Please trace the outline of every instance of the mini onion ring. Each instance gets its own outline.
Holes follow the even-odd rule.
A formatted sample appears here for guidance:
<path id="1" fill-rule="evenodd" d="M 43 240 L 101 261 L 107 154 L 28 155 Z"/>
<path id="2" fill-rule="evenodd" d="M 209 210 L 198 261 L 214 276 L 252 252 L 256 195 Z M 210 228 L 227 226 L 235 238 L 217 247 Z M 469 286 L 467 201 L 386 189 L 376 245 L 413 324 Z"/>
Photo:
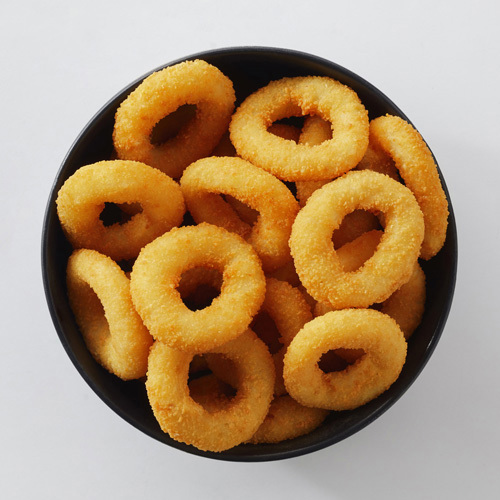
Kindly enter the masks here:
<path id="1" fill-rule="evenodd" d="M 284 361 L 284 379 L 289 394 L 302 405 L 339 411 L 357 408 L 382 394 L 398 378 L 406 358 L 407 345 L 402 332 L 394 320 L 381 312 L 369 309 L 346 309 L 330 312 L 311 321 L 298 333 L 288 348 Z M 324 373 L 317 365 L 323 353 L 340 348 L 353 349 L 363 349 L 365 354 L 344 370 L 338 372 Z"/>
<path id="2" fill-rule="evenodd" d="M 174 348 L 195 353 L 205 352 L 235 338 L 247 329 L 253 317 L 259 309 L 265 297 L 265 278 L 258 258 L 252 247 L 238 236 L 222 228 L 203 223 L 196 226 L 186 226 L 173 229 L 143 248 L 133 267 L 131 275 L 131 286 L 132 298 L 138 312 L 154 338 L 163 342 Z M 184 272 L 194 267 L 207 267 L 216 269 L 224 275 L 221 292 L 208 307 L 195 311 L 190 310 L 184 303 L 177 288 Z"/>
<path id="3" fill-rule="evenodd" d="M 365 153 L 368 143 L 368 114 L 355 92 L 339 82 L 327 77 L 290 77 L 274 81 L 247 97 L 233 115 L 230 126 L 230 138 L 240 156 L 283 180 L 289 181 L 330 179 L 342 174 L 355 167 Z M 298 106 L 302 115 L 318 114 L 332 124 L 332 138 L 317 146 L 311 147 L 282 139 L 268 131 L 270 125 L 280 119 L 296 115 Z"/>
<path id="4" fill-rule="evenodd" d="M 387 115 L 373 120 L 370 125 L 370 142 L 375 144 L 392 157 L 406 186 L 414 193 L 424 216 L 425 226 L 425 233 L 422 245 L 420 257 L 427 260 L 437 254 L 442 247 L 446 238 L 448 211 L 448 204 L 432 154 L 418 132 L 408 123 L 399 117 Z"/>
<path id="5" fill-rule="evenodd" d="M 80 168 L 65 182 L 59 191 L 57 201 L 57 211 L 64 233 L 74 248 L 87 248 L 96 250 L 111 257 L 114 261 L 127 260 L 137 257 L 142 247 L 170 229 L 182 223 L 185 207 L 183 196 L 179 186 L 175 181 L 158 170 L 141 163 L 132 161 L 115 160 L 100 162 Z M 139 203 L 142 208 L 142 212 L 135 214 L 127 223 L 105 226 L 100 217 L 106 202 L 118 204 Z"/>
<path id="6" fill-rule="evenodd" d="M 154 341 L 133 306 L 130 294 L 130 282 L 118 265 L 112 259 L 93 250 L 81 249 L 73 252 L 68 261 L 67 268 L 67 284 L 69 301 L 78 325 L 88 349 L 97 362 L 109 371 L 124 380 L 140 378 L 146 374 L 149 349 Z"/>
<path id="7" fill-rule="evenodd" d="M 194 161 L 210 154 L 227 129 L 234 106 L 235 95 L 232 83 L 219 69 L 201 60 L 194 60 L 181 63 L 151 74 L 123 101 L 116 114 L 113 140 L 119 158 L 141 161 L 159 169 L 174 178 L 180 177 L 185 167 Z M 185 104 L 197 105 L 195 118 L 187 123 L 176 136 L 160 145 L 151 144 L 151 134 L 155 125 L 163 118 Z"/>
<path id="8" fill-rule="evenodd" d="M 211 157 L 199 160 L 188 167 L 182 177 L 180 183 L 189 211 L 197 223 L 206 222 L 222 227 L 243 237 L 253 246 L 260 258 L 265 271 L 271 271 L 282 266 L 292 259 L 288 245 L 292 224 L 299 209 L 299 205 L 285 184 L 263 170 L 240 158 L 222 157 Z M 252 227 L 241 220 L 231 206 L 223 200 L 220 194 L 229 195 L 259 212 L 258 220 Z"/>
<path id="9" fill-rule="evenodd" d="M 424 231 L 423 216 L 413 194 L 404 186 L 385 175 L 366 170 L 359 172 L 350 172 L 326 185 L 313 194 L 306 205 L 299 213 L 293 225 L 290 246 L 297 272 L 309 294 L 318 301 L 330 303 L 335 309 L 351 307 L 367 307 L 374 303 L 384 301 L 410 278 L 419 253 Z M 345 214 L 357 209 L 382 211 L 385 218 L 385 231 L 376 253 L 358 270 L 350 273 L 345 272 L 331 241 L 332 232 L 339 226 Z"/>
<path id="10" fill-rule="evenodd" d="M 189 394 L 188 381 L 189 365 L 193 355 L 173 349 L 161 342 L 155 342 L 150 352 L 146 389 L 153 412 L 163 431 L 167 433 L 174 439 L 194 446 L 198 449 L 219 452 L 233 447 L 251 438 L 263 421 L 268 411 L 272 398 L 274 383 L 274 366 L 267 348 L 251 331 L 246 331 L 237 338 L 212 351 L 222 354 L 230 359 L 237 365 L 240 376 L 236 396 L 228 403 L 223 405 L 218 411 L 212 407 L 210 412 L 192 399 Z"/>

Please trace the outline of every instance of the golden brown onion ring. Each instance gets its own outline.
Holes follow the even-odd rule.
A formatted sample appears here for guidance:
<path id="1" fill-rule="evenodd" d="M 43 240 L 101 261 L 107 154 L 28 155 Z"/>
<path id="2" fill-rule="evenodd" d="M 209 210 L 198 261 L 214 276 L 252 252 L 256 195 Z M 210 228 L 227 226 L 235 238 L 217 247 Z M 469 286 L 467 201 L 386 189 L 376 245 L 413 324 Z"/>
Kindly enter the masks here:
<path id="1" fill-rule="evenodd" d="M 169 434 L 175 440 L 193 445 L 199 449 L 219 452 L 233 447 L 251 438 L 263 421 L 268 411 L 272 398 L 274 383 L 274 365 L 266 346 L 249 329 L 237 338 L 211 351 L 219 353 L 234 361 L 240 375 L 236 396 L 228 403 L 223 403 L 219 409 L 211 407 L 210 411 L 194 401 L 189 392 L 188 383 L 189 365 L 193 355 L 169 347 L 161 342 L 155 342 L 150 352 L 146 389 L 153 412 L 163 431 Z"/>
<path id="2" fill-rule="evenodd" d="M 359 172 L 351 172 L 333 181 L 314 193 L 306 205 L 299 213 L 293 225 L 290 246 L 297 272 L 309 294 L 318 301 L 330 303 L 336 309 L 351 307 L 367 307 L 374 303 L 384 301 L 410 278 L 419 253 L 424 231 L 423 216 L 413 194 L 406 187 L 384 175 L 367 170 Z M 375 254 L 357 271 L 346 273 L 333 246 L 331 236 L 346 214 L 356 209 L 382 211 L 385 217 L 385 231 Z"/>
<path id="3" fill-rule="evenodd" d="M 133 306 L 130 294 L 130 282 L 118 265 L 112 259 L 93 250 L 81 249 L 73 252 L 68 261 L 67 268 L 67 280 L 68 296 L 73 313 L 88 349 L 97 362 L 108 370 L 124 380 L 140 378 L 146 374 L 149 349 L 154 341 Z"/>
<path id="4" fill-rule="evenodd" d="M 182 223 L 185 207 L 183 196 L 179 186 L 175 181 L 158 170 L 141 163 L 132 161 L 116 160 L 100 162 L 80 168 L 65 182 L 59 191 L 57 201 L 57 211 L 64 233 L 74 248 L 87 248 L 96 250 L 109 256 L 116 261 L 131 259 L 137 257 L 142 247 L 170 229 Z M 100 217 L 106 202 L 118 204 L 140 204 L 142 211 L 133 215 L 130 220 L 122 224 L 116 223 L 106 227 Z"/>
<path id="5" fill-rule="evenodd" d="M 247 97 L 234 114 L 230 126 L 230 138 L 239 155 L 281 179 L 289 181 L 330 179 L 342 174 L 355 167 L 365 153 L 368 143 L 368 116 L 366 110 L 353 90 L 328 77 L 294 77 L 274 81 Z M 331 139 L 313 147 L 280 138 L 268 131 L 269 126 L 276 121 L 285 117 L 296 116 L 298 108 L 301 115 L 317 114 L 332 124 L 333 135 Z"/>
<path id="6" fill-rule="evenodd" d="M 297 334 L 288 348 L 284 361 L 284 380 L 289 394 L 302 405 L 339 411 L 357 408 L 380 395 L 398 378 L 406 358 L 407 345 L 402 332 L 394 320 L 381 312 L 369 309 L 346 309 L 330 312 L 311 321 Z M 324 373 L 317 364 L 324 353 L 340 348 L 351 349 L 363 349 L 364 355 L 343 371 Z"/>
<path id="7" fill-rule="evenodd" d="M 174 178 L 180 178 L 185 167 L 194 161 L 210 154 L 227 129 L 234 106 L 235 95 L 232 83 L 219 69 L 201 60 L 193 60 L 168 67 L 149 76 L 122 102 L 116 114 L 113 141 L 119 158 L 140 161 L 159 169 Z M 196 116 L 184 126 L 176 136 L 159 145 L 151 144 L 151 133 L 158 122 L 185 104 L 196 105 Z"/>
<path id="8" fill-rule="evenodd" d="M 370 125 L 370 141 L 391 156 L 405 184 L 414 194 L 424 215 L 425 231 L 420 257 L 427 260 L 437 254 L 442 247 L 446 238 L 448 211 L 448 204 L 432 154 L 417 130 L 404 120 L 396 116 L 387 115 L 373 120 Z"/>
<path id="9" fill-rule="evenodd" d="M 163 342 L 174 348 L 194 353 L 205 352 L 235 338 L 247 329 L 253 317 L 259 309 L 265 297 L 265 278 L 258 258 L 252 247 L 237 235 L 219 227 L 203 223 L 198 225 L 175 228 L 143 248 L 133 267 L 131 275 L 131 289 L 134 305 L 154 338 Z M 207 267 L 215 269 L 222 273 L 223 281 L 220 295 L 207 308 L 192 311 L 185 305 L 177 288 L 184 272 L 195 267 Z"/>

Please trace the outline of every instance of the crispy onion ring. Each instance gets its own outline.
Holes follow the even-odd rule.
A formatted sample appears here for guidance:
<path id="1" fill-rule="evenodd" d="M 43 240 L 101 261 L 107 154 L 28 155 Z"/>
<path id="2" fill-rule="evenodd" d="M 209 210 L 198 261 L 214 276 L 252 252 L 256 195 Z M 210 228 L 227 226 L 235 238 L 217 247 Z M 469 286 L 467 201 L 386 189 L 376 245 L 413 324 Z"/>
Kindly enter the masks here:
<path id="1" fill-rule="evenodd" d="M 247 97 L 234 114 L 230 126 L 230 138 L 240 156 L 283 180 L 289 181 L 330 179 L 342 174 L 355 167 L 363 156 L 368 144 L 368 113 L 353 90 L 334 80 L 326 77 L 294 77 L 274 81 Z M 333 135 L 331 139 L 313 147 L 284 140 L 269 132 L 268 127 L 278 119 L 298 115 L 318 114 L 332 124 Z"/>
<path id="2" fill-rule="evenodd" d="M 195 353 L 205 352 L 233 339 L 245 331 L 264 300 L 265 294 L 265 278 L 258 258 L 251 246 L 238 236 L 222 228 L 203 223 L 198 225 L 175 228 L 143 248 L 133 267 L 131 275 L 131 289 L 134 305 L 154 338 L 163 342 L 174 348 Z M 184 303 L 177 288 L 184 272 L 194 267 L 207 267 L 216 269 L 224 275 L 221 292 L 208 307 L 195 311 L 190 310 Z"/>
<path id="3" fill-rule="evenodd" d="M 116 114 L 113 141 L 119 158 L 141 161 L 161 170 L 174 178 L 180 177 L 185 167 L 194 161 L 210 154 L 227 129 L 234 106 L 235 95 L 232 83 L 219 69 L 201 60 L 194 60 L 168 67 L 149 76 L 123 101 Z M 151 144 L 151 134 L 155 125 L 163 118 L 185 104 L 196 105 L 196 116 L 183 127 L 176 136 L 160 145 Z"/>
<path id="4" fill-rule="evenodd" d="M 158 170 L 141 163 L 132 161 L 115 160 L 100 162 L 80 168 L 65 182 L 59 191 L 57 201 L 57 211 L 64 233 L 74 248 L 87 248 L 96 250 L 109 256 L 116 261 L 131 259 L 138 255 L 142 247 L 173 227 L 182 224 L 185 207 L 183 196 L 179 186 L 175 181 Z M 100 217 L 106 202 L 118 204 L 139 203 L 142 208 L 142 212 L 135 214 L 127 223 L 105 226 Z"/>
<path id="5" fill-rule="evenodd" d="M 112 259 L 93 250 L 81 249 L 73 252 L 68 261 L 67 268 L 67 284 L 69 301 L 77 323 L 89 351 L 99 364 L 122 379 L 127 380 L 143 377 L 146 373 L 149 349 L 154 341 L 133 306 L 130 294 L 130 282 L 118 265 Z"/>
<path id="6" fill-rule="evenodd" d="M 420 323 L 424 312 L 426 296 L 425 273 L 417 262 L 408 282 L 404 284 L 380 305 L 380 311 L 395 319 L 404 334 L 407 341 Z M 373 255 L 382 236 L 383 232 L 375 230 L 366 233 L 349 243 L 338 249 L 337 254 L 345 272 L 355 271 L 360 267 Z M 320 316 L 334 309 L 328 304 L 317 302 L 314 311 L 315 316 Z"/>
<path id="7" fill-rule="evenodd" d="M 146 387 L 148 396 L 153 412 L 163 431 L 168 433 L 175 440 L 196 446 L 198 449 L 219 452 L 230 448 L 250 439 L 264 420 L 272 398 L 274 382 L 274 366 L 266 346 L 249 329 L 237 338 L 212 351 L 222 354 L 232 360 L 238 366 L 239 382 L 235 397 L 219 409 L 212 407 L 209 411 L 193 400 L 190 396 L 188 385 L 189 365 L 193 355 L 169 347 L 161 342 L 155 342 L 150 352 Z"/>
<path id="8" fill-rule="evenodd" d="M 314 193 L 306 205 L 299 213 L 293 225 L 290 246 L 297 272 L 309 294 L 318 301 L 328 302 L 336 309 L 351 307 L 367 307 L 374 303 L 384 301 L 409 279 L 420 250 L 424 229 L 423 216 L 413 195 L 406 187 L 384 175 L 367 170 L 360 172 L 351 172 L 333 181 Z M 385 218 L 385 231 L 376 253 L 358 271 L 345 273 L 331 240 L 332 232 L 338 227 L 345 215 L 356 209 L 383 211 Z"/>
<path id="9" fill-rule="evenodd" d="M 180 183 L 189 211 L 197 223 L 206 222 L 222 227 L 243 237 L 253 246 L 260 258 L 265 271 L 272 271 L 292 260 L 288 245 L 292 224 L 299 209 L 298 203 L 285 185 L 270 174 L 240 158 L 222 157 L 211 157 L 199 160 L 188 167 L 182 177 Z M 219 194 L 229 195 L 259 212 L 258 220 L 252 227 L 241 220 L 231 206 Z"/>
<path id="10" fill-rule="evenodd" d="M 302 405 L 339 411 L 357 408 L 380 395 L 398 378 L 406 358 L 407 345 L 401 330 L 393 319 L 383 313 L 369 309 L 345 309 L 343 310 L 330 312 L 311 321 L 297 334 L 288 348 L 284 361 L 284 379 L 289 394 Z M 318 366 L 318 361 L 324 353 L 338 348 L 363 349 L 365 354 L 345 370 L 338 372 L 324 373 Z"/>
<path id="11" fill-rule="evenodd" d="M 448 211 L 448 204 L 432 154 L 418 132 L 410 124 L 398 117 L 387 115 L 373 120 L 370 125 L 370 141 L 379 147 L 392 157 L 405 184 L 414 194 L 424 215 L 425 231 L 420 257 L 427 260 L 437 254 L 442 247 L 446 238 Z"/>

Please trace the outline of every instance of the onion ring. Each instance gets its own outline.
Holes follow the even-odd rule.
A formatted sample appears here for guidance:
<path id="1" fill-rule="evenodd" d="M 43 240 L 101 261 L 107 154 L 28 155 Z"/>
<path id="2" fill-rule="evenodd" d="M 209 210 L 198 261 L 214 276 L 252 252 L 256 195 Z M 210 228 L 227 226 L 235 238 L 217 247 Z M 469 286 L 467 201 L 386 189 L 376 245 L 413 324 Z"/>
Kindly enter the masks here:
<path id="1" fill-rule="evenodd" d="M 318 301 L 328 302 L 336 309 L 351 307 L 367 307 L 374 303 L 384 301 L 409 279 L 420 250 L 424 229 L 423 216 L 413 194 L 406 187 L 384 175 L 366 170 L 359 172 L 351 172 L 333 181 L 314 193 L 306 205 L 299 213 L 293 225 L 290 241 L 290 246 L 297 272 L 309 294 Z M 359 208 L 365 210 L 375 210 L 383 212 L 385 217 L 385 231 L 376 253 L 359 270 L 349 273 L 344 271 L 331 240 L 332 233 L 340 224 L 345 214 Z"/>
<path id="2" fill-rule="evenodd" d="M 137 257 L 142 247 L 170 229 L 182 223 L 185 207 L 183 196 L 179 186 L 175 181 L 158 170 L 141 163 L 132 161 L 115 160 L 100 162 L 80 168 L 65 182 L 59 191 L 57 199 L 57 211 L 64 233 L 74 248 L 87 248 L 96 250 L 111 257 L 114 261 L 127 260 Z M 120 204 L 137 202 L 142 206 L 142 212 L 135 214 L 127 223 L 105 226 L 100 217 L 106 202 Z"/>
<path id="3" fill-rule="evenodd" d="M 93 250 L 81 249 L 73 252 L 68 261 L 67 268 L 67 284 L 69 301 L 77 323 L 88 349 L 96 361 L 109 371 L 124 380 L 140 378 L 146 374 L 149 349 L 154 341 L 133 306 L 130 294 L 130 282 L 118 265 L 112 259 Z"/>
<path id="4" fill-rule="evenodd" d="M 381 312 L 369 309 L 346 309 L 327 313 L 309 322 L 294 338 L 287 351 L 284 361 L 284 379 L 289 394 L 302 405 L 339 411 L 357 408 L 383 393 L 398 378 L 406 358 L 407 345 L 402 332 L 394 320 Z M 318 366 L 318 361 L 324 353 L 338 348 L 363 349 L 366 353 L 346 370 L 324 374 Z"/>
<path id="5" fill-rule="evenodd" d="M 205 352 L 235 338 L 247 329 L 253 317 L 259 309 L 265 297 L 265 279 L 259 260 L 252 247 L 238 236 L 222 228 L 203 223 L 196 226 L 186 226 L 173 229 L 143 248 L 133 267 L 131 275 L 131 289 L 133 302 L 139 314 L 155 339 L 160 340 L 174 348 L 195 353 Z M 221 292 L 208 307 L 195 311 L 190 310 L 184 303 L 177 288 L 184 272 L 194 267 L 208 267 L 216 269 L 224 275 Z"/>
<path id="6" fill-rule="evenodd" d="M 328 77 L 293 77 L 274 81 L 247 97 L 233 115 L 230 126 L 230 138 L 240 156 L 283 180 L 289 181 L 330 179 L 342 174 L 355 167 L 363 156 L 368 144 L 368 113 L 353 90 Z M 268 127 L 279 119 L 296 115 L 298 106 L 302 115 L 318 114 L 332 124 L 333 135 L 331 139 L 317 146 L 311 147 L 282 139 L 269 132 Z"/>
<path id="7" fill-rule="evenodd" d="M 370 141 L 391 156 L 405 184 L 414 194 L 424 215 L 425 231 L 420 257 L 427 260 L 437 254 L 442 247 L 446 238 L 448 211 L 448 204 L 432 154 L 418 132 L 408 123 L 399 117 L 387 115 L 373 120 L 370 125 Z"/>
<path id="8" fill-rule="evenodd" d="M 222 227 L 243 237 L 253 246 L 260 258 L 264 271 L 272 271 L 292 260 L 288 244 L 292 225 L 299 208 L 298 203 L 285 185 L 270 174 L 240 158 L 222 157 L 203 158 L 190 165 L 183 174 L 180 183 L 189 211 L 197 223 L 206 222 Z M 229 195 L 258 211 L 260 215 L 253 227 L 243 222 L 229 204 L 224 201 L 220 194 Z"/>
<path id="9" fill-rule="evenodd" d="M 159 169 L 174 178 L 180 177 L 184 168 L 194 161 L 210 154 L 227 129 L 234 106 L 235 95 L 232 83 L 219 69 L 201 60 L 194 60 L 181 63 L 151 74 L 123 101 L 116 113 L 113 140 L 119 158 L 141 161 Z M 185 104 L 197 105 L 196 116 L 183 127 L 176 136 L 160 145 L 152 145 L 150 136 L 154 127 L 160 120 Z"/>
<path id="10" fill-rule="evenodd" d="M 146 387 L 148 396 L 153 412 L 163 431 L 169 434 L 175 440 L 193 445 L 199 449 L 219 452 L 230 448 L 250 439 L 264 420 L 272 398 L 274 382 L 274 366 L 266 346 L 250 331 L 246 331 L 237 338 L 212 351 L 222 354 L 236 363 L 240 376 L 236 395 L 229 403 L 218 410 L 214 408 L 208 411 L 190 397 L 188 385 L 189 365 L 193 355 L 169 347 L 161 342 L 155 342 L 150 352 Z"/>

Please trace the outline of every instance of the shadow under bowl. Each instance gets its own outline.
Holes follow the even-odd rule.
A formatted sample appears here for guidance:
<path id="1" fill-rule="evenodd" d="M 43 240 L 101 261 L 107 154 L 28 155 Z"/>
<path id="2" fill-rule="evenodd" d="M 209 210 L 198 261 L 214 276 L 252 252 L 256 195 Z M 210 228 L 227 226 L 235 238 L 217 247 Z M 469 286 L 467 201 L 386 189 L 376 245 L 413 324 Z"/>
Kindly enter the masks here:
<path id="1" fill-rule="evenodd" d="M 385 412 L 397 401 L 416 379 L 428 361 L 438 342 L 446 322 L 453 297 L 457 266 L 457 235 L 454 215 L 446 185 L 440 171 L 442 184 L 448 199 L 450 213 L 447 238 L 443 248 L 431 261 L 421 263 L 427 279 L 427 303 L 422 322 L 409 341 L 407 360 L 399 378 L 385 393 L 362 407 L 350 411 L 332 412 L 322 425 L 310 434 L 276 444 L 242 445 L 220 453 L 206 452 L 173 440 L 161 430 L 150 408 L 143 381 L 124 382 L 109 373 L 94 361 L 87 349 L 76 324 L 68 301 L 65 277 L 67 260 L 72 250 L 64 236 L 57 217 L 55 200 L 62 185 L 79 167 L 113 156 L 112 134 L 116 109 L 126 97 L 143 79 L 147 74 L 128 86 L 107 103 L 88 123 L 70 149 L 56 177 L 47 205 L 42 234 L 42 273 L 47 302 L 55 328 L 68 355 L 81 375 L 94 391 L 113 411 L 144 433 L 170 446 L 199 456 L 232 461 L 265 461 L 283 459 L 306 454 L 334 444 L 359 431 Z M 394 103 L 371 84 L 343 67 L 315 56 L 291 50 L 261 47 L 236 47 L 204 52 L 166 64 L 165 67 L 187 60 L 202 59 L 216 66 L 233 81 L 238 104 L 249 94 L 273 80 L 288 76 L 318 75 L 331 77 L 351 87 L 358 95 L 368 110 L 370 119 L 389 113 L 410 121 Z"/>

